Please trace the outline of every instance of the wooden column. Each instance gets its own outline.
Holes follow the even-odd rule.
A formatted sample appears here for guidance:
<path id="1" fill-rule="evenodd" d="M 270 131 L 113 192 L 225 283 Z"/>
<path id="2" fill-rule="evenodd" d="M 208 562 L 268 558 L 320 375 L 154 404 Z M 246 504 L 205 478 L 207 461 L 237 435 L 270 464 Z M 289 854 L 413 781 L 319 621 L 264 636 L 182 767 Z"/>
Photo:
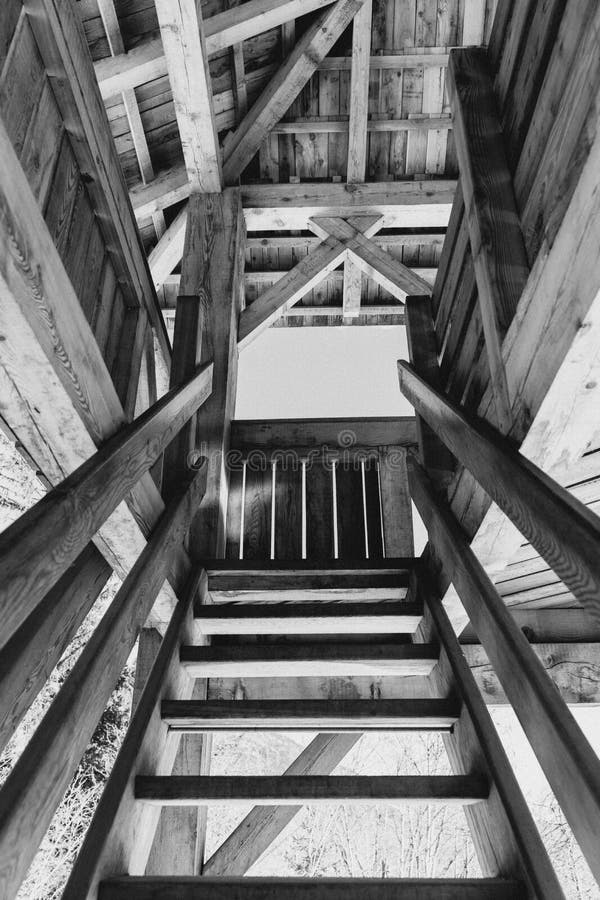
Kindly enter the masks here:
<path id="1" fill-rule="evenodd" d="M 451 52 L 448 73 L 448 85 L 452 106 L 454 135 L 459 166 L 487 354 L 494 394 L 497 422 L 503 433 L 508 430 L 512 421 L 511 404 L 501 350 L 503 338 L 512 319 L 529 274 L 528 262 L 515 200 L 512 179 L 505 154 L 502 131 L 498 119 L 492 83 L 485 50 L 472 48 Z"/>
<path id="2" fill-rule="evenodd" d="M 208 460 L 207 488 L 204 500 L 192 526 L 189 549 L 194 558 L 224 558 L 226 545 L 226 515 L 229 480 L 225 462 L 235 401 L 237 368 L 237 324 L 242 305 L 245 237 L 245 228 L 239 189 L 230 188 L 219 194 L 194 194 L 190 200 L 181 281 L 181 295 L 178 299 L 174 337 L 172 379 L 185 378 L 188 372 L 207 359 L 214 360 L 213 391 L 202 416 L 198 416 L 165 459 L 164 488 L 169 492 L 197 457 L 206 456 Z M 202 870 L 206 808 L 173 808 L 163 809 L 148 865 L 148 874 L 197 874 Z M 207 775 L 210 759 L 211 738 L 200 735 L 184 735 L 173 770 L 174 775 Z M 206 680 L 197 681 L 194 697 L 201 700 L 206 695 Z"/>

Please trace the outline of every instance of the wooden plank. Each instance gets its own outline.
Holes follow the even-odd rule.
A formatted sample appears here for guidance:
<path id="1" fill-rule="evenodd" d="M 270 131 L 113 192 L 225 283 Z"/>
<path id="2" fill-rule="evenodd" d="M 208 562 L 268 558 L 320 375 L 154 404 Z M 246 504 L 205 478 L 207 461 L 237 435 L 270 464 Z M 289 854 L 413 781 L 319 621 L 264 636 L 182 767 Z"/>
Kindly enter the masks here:
<path id="1" fill-rule="evenodd" d="M 242 464 L 237 465 L 230 469 L 230 477 L 227 514 L 226 518 L 227 536 L 226 557 L 230 559 L 239 560 L 242 543 L 242 520 L 243 486 L 244 476 Z"/>
<path id="2" fill-rule="evenodd" d="M 507 900 L 512 897 L 516 900 L 524 900 L 526 895 L 520 882 L 503 879 L 421 879 L 417 880 L 388 878 L 384 879 L 311 879 L 307 878 L 233 879 L 229 877 L 214 879 L 204 877 L 200 879 L 133 878 L 116 878 L 102 883 L 98 900 L 187 900 L 202 900 L 209 897 L 219 900 L 268 900 L 314 900 L 318 897 L 327 900 L 391 900 L 401 896 L 409 900 L 436 900 L 442 897 L 446 900 Z"/>
<path id="3" fill-rule="evenodd" d="M 477 771 L 488 776 L 492 787 L 487 802 L 465 811 L 483 874 L 511 875 L 522 878 L 527 884 L 528 894 L 564 900 L 564 895 L 521 790 L 512 767 L 459 645 L 447 615 L 427 575 L 419 584 L 419 597 L 425 601 L 427 620 L 423 633 L 424 639 L 430 639 L 435 633 L 443 646 L 435 689 L 458 693 L 464 704 L 459 721 L 451 734 L 443 737 L 452 770 L 456 774 Z"/>
<path id="4" fill-rule="evenodd" d="M 204 593 L 205 581 L 197 570 L 190 578 L 154 660 L 122 745 L 67 883 L 64 894 L 66 900 L 97 897 L 99 880 L 116 872 L 144 872 L 158 818 L 157 812 L 136 803 L 134 795 L 134 779 L 138 766 L 143 766 L 148 773 L 164 774 L 171 770 L 179 742 L 177 736 L 170 735 L 157 712 L 157 705 L 165 694 L 181 698 L 190 696 L 192 686 L 179 666 L 176 653 L 179 643 L 191 632 L 191 608 L 197 591 Z"/>
<path id="5" fill-rule="evenodd" d="M 421 611 L 418 605 L 403 603 L 307 603 L 295 604 L 273 603 L 265 604 L 236 602 L 214 604 L 199 608 L 196 613 L 196 620 L 199 632 L 206 635 L 257 634 L 307 634 L 414 633 L 421 617 Z"/>
<path id="6" fill-rule="evenodd" d="M 241 6 L 217 13 L 207 18 L 204 24 L 208 54 L 213 54 L 308 13 L 332 4 L 333 0 L 262 0 L 250 0 Z"/>
<path id="7" fill-rule="evenodd" d="M 338 675 L 368 674 L 377 675 L 428 675 L 437 661 L 438 654 L 435 645 L 393 644 L 323 644 L 308 643 L 302 644 L 233 645 L 226 648 L 215 646 L 204 647 L 194 646 L 181 647 L 180 661 L 190 676 L 195 678 L 224 677 L 282 677 L 316 675 L 331 677 Z"/>
<path id="8" fill-rule="evenodd" d="M 404 363 L 399 363 L 402 390 L 418 412 L 424 416 L 454 454 L 468 469 L 520 531 L 543 556 L 559 577 L 574 593 L 595 619 L 599 616 L 600 571 L 597 550 L 600 533 L 600 520 L 566 490 L 521 454 L 515 452 L 513 445 L 485 423 L 467 415 L 431 388 Z"/>
<path id="9" fill-rule="evenodd" d="M 52 73 L 52 85 L 62 117 L 71 134 L 78 137 L 71 142 L 81 174 L 84 178 L 103 234 L 129 305 L 144 306 L 152 323 L 166 366 L 170 365 L 170 346 L 149 274 L 146 258 L 132 214 L 122 173 L 94 73 L 85 37 L 74 8 L 60 0 L 26 0 L 25 6 L 46 70 Z"/>
<path id="10" fill-rule="evenodd" d="M 0 537 L 0 554 L 2 577 L 0 604 L 4 618 L 4 643 L 36 608 L 50 588 L 84 548 L 89 540 L 159 456 L 172 437 L 210 392 L 211 366 L 207 366 L 178 390 L 168 394 L 132 424 L 123 428 L 93 456 L 63 482 L 5 530 Z"/>
<path id="11" fill-rule="evenodd" d="M 180 211 L 159 240 L 148 256 L 148 260 L 153 282 L 156 288 L 160 287 L 165 281 L 167 277 L 180 262 L 183 254 L 188 213 L 187 206 Z"/>
<path id="12" fill-rule="evenodd" d="M 429 534 L 429 539 L 443 563 L 446 574 L 452 581 L 503 685 L 544 772 L 593 871 L 599 867 L 591 833 L 592 823 L 597 820 L 600 797 L 600 761 L 532 651 L 524 635 L 520 632 L 456 523 L 455 519 L 448 507 L 435 497 L 426 476 L 418 463 L 411 461 L 409 467 L 411 493 Z"/>
<path id="13" fill-rule="evenodd" d="M 406 302 L 407 336 L 410 359 L 415 371 L 434 387 L 439 389 L 441 385 L 436 339 L 431 312 L 431 305 L 429 299 L 422 297 L 409 297 Z M 440 489 L 447 487 L 455 467 L 455 461 L 445 445 L 427 422 L 419 415 L 416 420 L 419 443 L 419 451 L 421 462 Z"/>
<path id="14" fill-rule="evenodd" d="M 368 461 L 363 464 L 365 514 L 367 541 L 367 555 L 369 559 L 383 559 L 383 534 L 382 511 L 380 496 L 379 472 L 377 463 Z"/>
<path id="15" fill-rule="evenodd" d="M 355 468 L 350 464 L 345 464 L 343 462 L 335 468 L 337 522 L 338 548 L 338 555 L 340 559 L 366 559 L 365 524 L 365 518 L 363 500 L 362 473 L 360 468 Z"/>
<path id="16" fill-rule="evenodd" d="M 337 267 L 345 258 L 345 247 L 333 238 L 324 241 L 249 307 L 243 310 L 240 317 L 238 335 L 238 349 L 243 350 L 287 310 L 323 280 L 327 274 Z"/>
<path id="17" fill-rule="evenodd" d="M 220 192 L 222 183 L 221 160 L 212 99 L 212 90 L 201 13 L 196 0 L 180 0 L 175 7 L 169 0 L 156 0 L 156 8 L 167 65 L 181 142 L 189 181 L 193 189 L 204 192 Z"/>
<path id="18" fill-rule="evenodd" d="M 275 559 L 282 560 L 302 559 L 303 540 L 302 467 L 297 459 L 293 464 L 278 463 L 275 470 L 275 514 L 274 547 Z"/>
<path id="19" fill-rule="evenodd" d="M 451 52 L 448 85 L 453 110 L 454 132 L 473 259 L 487 352 L 494 391 L 497 419 L 501 429 L 506 432 L 512 421 L 510 401 L 501 350 L 501 343 L 515 312 L 529 274 L 527 258 L 500 126 L 497 118 L 492 84 L 484 51 L 474 49 Z"/>
<path id="20" fill-rule="evenodd" d="M 246 485 L 243 538 L 243 560 L 266 560 L 271 558 L 271 521 L 272 499 L 272 474 L 270 465 L 263 469 L 249 465 L 246 468 Z"/>
<path id="21" fill-rule="evenodd" d="M 266 806 L 278 803 L 289 805 L 319 805 L 335 803 L 369 804 L 391 802 L 423 804 L 453 804 L 466 805 L 486 799 L 489 789 L 486 779 L 478 776 L 253 776 L 236 777 L 224 776 L 178 778 L 166 776 L 141 776 L 136 777 L 135 794 L 137 800 L 160 805 L 225 805 L 246 802 Z"/>
<path id="22" fill-rule="evenodd" d="M 340 0 L 323 14 L 309 27 L 288 58 L 238 127 L 224 147 L 224 178 L 227 183 L 236 182 L 259 148 L 266 135 L 287 110 L 302 88 L 308 81 L 319 63 L 326 55 L 360 7 L 360 0 Z"/>
<path id="23" fill-rule="evenodd" d="M 44 685 L 102 590 L 111 573 L 111 568 L 93 545 L 88 545 L 44 599 L 40 607 L 24 623 L 2 650 L 2 674 L 0 678 L 0 750 L 4 747 Z"/>
<path id="24" fill-rule="evenodd" d="M 409 446 L 416 444 L 415 418 L 411 416 L 395 417 L 334 418 L 311 419 L 233 420 L 231 446 L 245 453 L 258 450 L 314 449 L 327 445 L 337 450 L 356 448 L 378 447 L 382 445 Z M 395 552 L 395 556 L 410 555 Z"/>
<path id="25" fill-rule="evenodd" d="M 407 478 L 405 453 L 396 446 L 382 446 L 379 452 L 379 471 L 381 510 L 385 557 L 408 556 L 414 554 L 414 546 L 412 512 Z"/>
<path id="26" fill-rule="evenodd" d="M 184 538 L 189 526 L 192 511 L 201 500 L 205 484 L 206 468 L 198 472 L 193 482 L 171 504 L 161 519 L 150 540 L 85 647 L 42 721 L 0 791 L 0 846 L 2 850 L 2 878 L 7 899 L 15 896 L 56 809 L 80 761 L 168 571 L 172 551 Z M 73 727 L 74 719 L 79 724 L 74 734 Z"/>
<path id="27" fill-rule="evenodd" d="M 460 706 L 452 700 L 413 699 L 407 700 L 320 700 L 203 701 L 162 701 L 162 718 L 171 728 L 183 731 L 313 731 L 338 733 L 347 732 L 414 730 L 419 731 L 448 731 L 454 726 L 460 711 Z M 208 875 L 212 869 L 208 865 L 205 870 Z"/>
<path id="28" fill-rule="evenodd" d="M 333 503 L 333 477 L 331 467 L 315 461 L 307 464 L 306 469 L 306 552 L 308 560 L 333 560 L 334 550 L 333 523 L 334 508 Z M 236 422 L 237 429 L 243 423 Z M 241 436 L 238 430 L 237 437 Z"/>

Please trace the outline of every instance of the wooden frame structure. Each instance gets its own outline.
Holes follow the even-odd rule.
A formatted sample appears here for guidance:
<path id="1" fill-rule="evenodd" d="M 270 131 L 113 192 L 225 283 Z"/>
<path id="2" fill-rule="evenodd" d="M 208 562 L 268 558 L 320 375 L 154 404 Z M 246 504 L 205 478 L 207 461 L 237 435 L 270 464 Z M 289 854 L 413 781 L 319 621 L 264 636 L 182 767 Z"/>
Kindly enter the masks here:
<path id="1" fill-rule="evenodd" d="M 600 435 L 596 413 L 600 380 L 600 119 L 599 9 L 595 0 L 544 3 L 479 0 L 247 0 L 243 3 L 157 0 L 4 0 L 0 19 L 0 425 L 47 489 L 45 495 L 0 535 L 0 748 L 6 748 L 114 571 L 122 584 L 0 789 L 0 883 L 7 900 L 15 898 L 133 648 L 137 645 L 136 689 L 130 725 L 64 890 L 63 900 L 259 898 L 565 898 L 486 706 L 501 703 L 513 707 L 589 866 L 599 883 L 600 763 L 568 706 L 600 703 Z M 236 421 L 238 354 L 273 326 L 405 325 L 411 362 L 399 361 L 399 387 L 414 408 L 414 417 Z M 342 803 L 460 803 L 464 808 L 483 877 L 458 879 L 256 879 L 244 877 L 305 804 Z M 331 774 L 365 732 L 442 733 L 452 775 L 347 777 Z M 210 775 L 212 734 L 247 730 L 317 733 L 285 773 L 245 777 Z M 204 852 L 207 807 L 250 802 L 254 808 L 210 856 Z M 425 552 L 415 556 L 411 502 L 429 532 Z"/>

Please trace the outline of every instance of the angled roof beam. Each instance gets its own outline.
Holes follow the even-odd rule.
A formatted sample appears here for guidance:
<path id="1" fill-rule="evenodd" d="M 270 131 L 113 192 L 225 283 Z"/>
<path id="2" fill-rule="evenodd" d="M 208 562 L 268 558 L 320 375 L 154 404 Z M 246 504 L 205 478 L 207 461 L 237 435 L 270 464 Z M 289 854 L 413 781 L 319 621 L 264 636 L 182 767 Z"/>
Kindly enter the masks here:
<path id="1" fill-rule="evenodd" d="M 220 154 L 212 100 L 212 91 L 201 17 L 198 4 L 193 0 L 178 0 L 177 4 L 169 0 L 156 0 L 156 7 L 162 38 L 188 178 L 193 189 L 205 192 L 220 192 L 222 185 Z"/>
<path id="2" fill-rule="evenodd" d="M 183 253 L 188 212 L 187 205 L 179 213 L 162 236 L 149 255 L 148 260 L 153 282 L 156 288 L 160 287 L 182 259 Z"/>
<path id="3" fill-rule="evenodd" d="M 238 332 L 238 349 L 242 350 L 255 339 L 299 300 L 317 285 L 332 271 L 345 260 L 346 254 L 345 246 L 334 238 L 327 238 L 253 303 L 241 313 Z"/>
<path id="4" fill-rule="evenodd" d="M 319 63 L 326 55 L 360 8 L 362 0 L 339 0 L 336 4 L 322 14 L 303 36 L 292 52 L 235 131 L 225 143 L 223 175 L 226 183 L 237 182 L 240 175 L 254 156 L 271 129 L 281 118 L 315 71 Z"/>

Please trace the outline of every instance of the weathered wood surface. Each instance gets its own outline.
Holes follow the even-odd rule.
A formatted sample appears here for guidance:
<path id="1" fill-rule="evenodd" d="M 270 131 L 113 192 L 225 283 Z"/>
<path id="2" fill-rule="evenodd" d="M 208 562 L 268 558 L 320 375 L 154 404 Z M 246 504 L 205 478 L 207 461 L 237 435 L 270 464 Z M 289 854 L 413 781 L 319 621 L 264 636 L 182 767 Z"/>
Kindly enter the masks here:
<path id="1" fill-rule="evenodd" d="M 0 872 L 6 898 L 15 896 L 56 809 L 77 767 L 168 572 L 171 553 L 182 541 L 189 527 L 192 512 L 201 499 L 207 481 L 204 467 L 196 475 L 193 482 L 170 505 L 160 520 L 150 540 L 121 587 L 0 791 L 0 841 L 2 865 Z M 77 721 L 77 730 L 73 729 L 73 721 Z"/>
<path id="2" fill-rule="evenodd" d="M 463 412 L 430 387 L 407 364 L 399 363 L 401 388 L 416 409 L 436 431 L 449 448 L 531 543 L 595 618 L 599 618 L 600 566 L 598 551 L 600 536 L 600 519 L 522 454 L 515 451 L 514 446 L 488 425 Z"/>
<path id="3" fill-rule="evenodd" d="M 166 366 L 170 365 L 170 347 L 138 232 L 132 217 L 126 188 L 82 29 L 72 6 L 59 0 L 29 0 L 24 4 L 46 69 L 53 74 L 52 86 L 62 118 L 76 138 L 73 142 L 73 149 L 81 174 L 87 180 L 87 186 L 118 275 L 123 279 L 122 286 L 130 304 L 145 307 L 156 334 Z"/>
<path id="4" fill-rule="evenodd" d="M 360 0 L 339 0 L 313 23 L 298 42 L 287 59 L 224 146 L 224 163 L 223 172 L 226 183 L 235 183 L 258 150 L 265 136 L 273 125 L 282 117 L 315 70 L 318 64 L 327 54 L 360 7 Z"/>
<path id="5" fill-rule="evenodd" d="M 160 805 L 222 805 L 249 802 L 264 806 L 280 803 L 288 805 L 314 805 L 332 803 L 371 804 L 380 802 L 467 804 L 481 801 L 487 797 L 489 787 L 485 779 L 477 776 L 249 776 L 240 777 L 220 776 L 192 776 L 185 778 L 137 775 L 135 786 L 135 799 Z"/>
<path id="6" fill-rule="evenodd" d="M 593 871 L 599 868 L 593 836 L 594 823 L 598 821 L 600 801 L 600 762 L 580 728 L 532 651 L 524 635 L 518 628 L 459 528 L 449 507 L 436 497 L 425 474 L 417 462 L 409 463 L 409 478 L 413 499 L 428 531 L 430 542 L 443 565 L 445 573 L 453 583 L 503 685 L 544 772 Z"/>
<path id="7" fill-rule="evenodd" d="M 204 647 L 186 646 L 181 647 L 180 661 L 191 677 L 199 678 L 212 677 L 253 677 L 328 676 L 362 674 L 377 675 L 428 675 L 437 661 L 437 650 L 435 645 L 338 643 L 332 644 L 306 643 L 302 644 L 231 645 L 225 648 L 217 646 Z"/>
<path id="8" fill-rule="evenodd" d="M 245 878 L 241 879 L 223 878 L 203 878 L 201 879 L 171 879 L 161 878 L 111 879 L 100 886 L 99 900 L 187 900 L 202 900 L 209 897 L 215 900 L 289 900 L 312 900 L 317 897 L 327 900 L 395 900 L 400 896 L 405 900 L 505 900 L 524 900 L 526 895 L 521 883 L 506 879 L 422 879 L 416 880 L 387 878 L 382 880 L 372 879 L 297 879 L 293 878 L 277 879 Z"/>
<path id="9" fill-rule="evenodd" d="M 1 650 L 0 701 L 0 748 L 3 749 L 72 640 L 81 624 L 102 590 L 111 573 L 111 568 L 96 548 L 90 543 L 34 611 Z"/>
<path id="10" fill-rule="evenodd" d="M 177 606 L 149 673 L 122 745 L 62 896 L 67 900 L 97 897 L 99 879 L 123 871 L 140 874 L 144 873 L 160 811 L 143 807 L 135 802 L 134 786 L 135 776 L 140 767 L 146 771 L 158 774 L 170 773 L 179 743 L 177 736 L 171 735 L 159 716 L 159 703 L 165 693 L 182 698 L 191 696 L 192 684 L 178 664 L 177 649 L 179 642 L 191 633 L 191 612 L 196 593 L 205 591 L 205 581 L 201 571 L 196 571 L 191 577 Z"/>
<path id="11" fill-rule="evenodd" d="M 410 416 L 381 418 L 343 418 L 248 420 L 237 419 L 232 422 L 231 437 L 232 447 L 245 453 L 254 449 L 267 450 L 275 449 L 318 448 L 326 445 L 334 449 L 348 449 L 354 447 L 378 447 L 383 445 L 410 446 L 416 444 L 417 437 L 414 417 Z M 412 554 L 392 554 L 398 556 Z"/>
<path id="12" fill-rule="evenodd" d="M 502 340 L 515 313 L 529 273 L 526 252 L 500 125 L 497 117 L 491 76 L 484 51 L 472 49 L 451 52 L 448 83 L 453 111 L 454 132 L 473 261 L 478 291 L 478 297 L 495 401 L 497 420 L 502 431 L 508 431 L 512 423 L 510 400 L 501 352 Z"/>
<path id="13" fill-rule="evenodd" d="M 565 900 L 563 892 L 501 741 L 459 645 L 443 606 L 427 575 L 419 581 L 418 595 L 424 602 L 427 612 L 421 636 L 428 641 L 435 633 L 443 647 L 434 687 L 459 695 L 464 705 L 460 717 L 452 733 L 443 737 L 452 770 L 456 774 L 477 771 L 488 776 L 492 784 L 488 801 L 465 811 L 483 874 L 515 876 L 526 882 L 531 895 Z"/>
<path id="14" fill-rule="evenodd" d="M 162 717 L 172 728 L 182 731 L 290 731 L 348 732 L 410 730 L 450 730 L 460 713 L 460 705 L 451 700 L 411 699 L 406 700 L 317 700 L 207 701 L 203 702 L 166 700 L 162 705 Z"/>
<path id="15" fill-rule="evenodd" d="M 34 609 L 64 570 L 71 564 L 111 513 L 138 482 L 190 415 L 209 394 L 213 367 L 204 368 L 182 388 L 167 395 L 135 422 L 120 431 L 83 465 L 21 517 L 0 536 L 0 558 L 2 565 L 1 609 L 5 618 L 4 641 L 8 639 Z"/>

